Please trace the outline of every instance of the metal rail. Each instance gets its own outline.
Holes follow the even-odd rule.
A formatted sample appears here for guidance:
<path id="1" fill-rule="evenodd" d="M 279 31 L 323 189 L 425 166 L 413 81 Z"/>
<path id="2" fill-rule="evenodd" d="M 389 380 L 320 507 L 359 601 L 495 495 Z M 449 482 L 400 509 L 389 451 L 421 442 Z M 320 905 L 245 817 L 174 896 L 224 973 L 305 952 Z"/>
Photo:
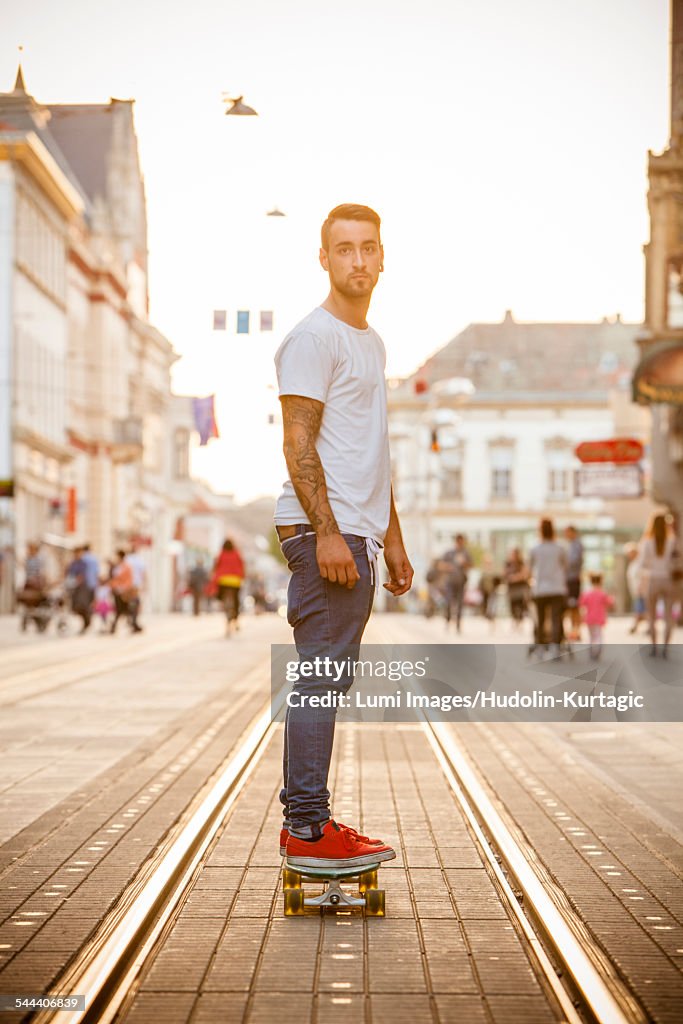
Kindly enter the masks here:
<path id="1" fill-rule="evenodd" d="M 104 918 L 95 935 L 74 963 L 53 988 L 63 995 L 84 995 L 86 1010 L 82 1011 L 44 1010 L 32 1018 L 34 1024 L 105 1024 L 112 1021 L 132 984 L 182 898 L 207 850 L 247 780 L 266 750 L 275 728 L 270 701 L 246 730 L 236 752 L 220 767 L 181 821 L 181 827 L 153 859 L 148 862 L 126 890 L 114 909 Z"/>
<path id="2" fill-rule="evenodd" d="M 585 1009 L 597 1024 L 647 1024 L 648 1017 L 626 985 L 617 975 L 610 961 L 588 932 L 552 879 L 521 846 L 489 798 L 482 784 L 446 723 L 432 722 L 421 716 L 427 739 L 496 879 L 500 892 L 528 942 L 537 964 L 559 1004 L 568 1024 L 579 1024 L 583 1019 L 577 1012 L 572 997 L 560 980 L 557 972 L 502 868 L 499 859 L 523 896 L 524 903 L 564 972 L 570 977 Z"/>

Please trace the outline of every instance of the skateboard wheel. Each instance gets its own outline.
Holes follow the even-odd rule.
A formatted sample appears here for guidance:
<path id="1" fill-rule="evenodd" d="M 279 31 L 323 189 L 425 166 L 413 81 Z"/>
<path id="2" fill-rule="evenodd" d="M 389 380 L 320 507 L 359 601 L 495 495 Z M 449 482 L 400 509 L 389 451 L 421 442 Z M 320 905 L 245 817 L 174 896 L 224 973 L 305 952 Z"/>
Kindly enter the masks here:
<path id="1" fill-rule="evenodd" d="M 303 915 L 305 910 L 304 899 L 304 891 L 300 888 L 284 889 L 284 912 L 285 916 L 296 916 Z"/>
<path id="2" fill-rule="evenodd" d="M 301 889 L 301 877 L 300 873 L 290 869 L 286 868 L 283 871 L 283 889 Z"/>
<path id="3" fill-rule="evenodd" d="M 368 916 L 385 916 L 385 891 L 377 889 L 368 889 L 365 893 L 365 911 Z"/>
<path id="4" fill-rule="evenodd" d="M 361 893 L 365 892 L 368 890 L 376 890 L 378 887 L 378 874 L 377 869 L 360 874 L 359 879 L 359 883 L 358 888 Z"/>

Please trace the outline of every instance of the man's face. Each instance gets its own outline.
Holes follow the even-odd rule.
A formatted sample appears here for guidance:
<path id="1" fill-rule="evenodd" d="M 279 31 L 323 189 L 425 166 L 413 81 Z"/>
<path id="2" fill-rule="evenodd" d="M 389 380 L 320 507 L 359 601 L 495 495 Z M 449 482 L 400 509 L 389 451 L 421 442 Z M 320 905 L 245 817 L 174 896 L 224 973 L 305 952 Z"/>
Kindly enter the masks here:
<path id="1" fill-rule="evenodd" d="M 331 223 L 328 250 L 320 249 L 320 263 L 329 274 L 331 283 L 335 289 L 347 298 L 356 298 L 370 296 L 378 280 L 383 257 L 383 252 L 377 227 L 370 222 L 347 220 L 341 220 Z"/>

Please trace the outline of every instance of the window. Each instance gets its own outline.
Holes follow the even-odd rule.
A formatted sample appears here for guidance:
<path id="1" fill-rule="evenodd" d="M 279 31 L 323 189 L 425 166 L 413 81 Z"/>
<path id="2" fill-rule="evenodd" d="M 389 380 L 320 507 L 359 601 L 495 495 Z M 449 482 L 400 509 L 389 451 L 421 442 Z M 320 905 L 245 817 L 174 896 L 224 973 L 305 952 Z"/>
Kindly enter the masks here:
<path id="1" fill-rule="evenodd" d="M 441 497 L 445 500 L 458 501 L 462 500 L 462 467 L 445 467 L 442 473 Z"/>
<path id="2" fill-rule="evenodd" d="M 491 500 L 504 500 L 512 498 L 513 453 L 515 452 L 511 444 L 491 446 L 490 451 L 491 479 Z"/>
<path id="3" fill-rule="evenodd" d="M 173 474 L 176 479 L 186 479 L 189 475 L 189 431 L 184 428 L 178 428 L 175 432 L 174 437 L 173 460 Z"/>
<path id="4" fill-rule="evenodd" d="M 558 446 L 546 449 L 547 481 L 547 499 L 553 501 L 567 501 L 571 495 L 571 452 L 569 448 Z"/>

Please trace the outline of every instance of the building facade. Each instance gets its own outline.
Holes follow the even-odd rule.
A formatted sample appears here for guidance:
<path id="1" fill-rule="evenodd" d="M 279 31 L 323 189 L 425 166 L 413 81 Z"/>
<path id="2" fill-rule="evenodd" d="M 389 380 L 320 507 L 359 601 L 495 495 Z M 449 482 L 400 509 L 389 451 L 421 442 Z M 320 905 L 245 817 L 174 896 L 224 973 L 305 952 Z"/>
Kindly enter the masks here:
<path id="1" fill-rule="evenodd" d="M 132 100 L 89 105 L 41 105 L 27 92 L 20 68 L 12 92 L 0 95 L 0 544 L 3 556 L 0 580 L 0 611 L 10 611 L 28 541 L 40 541 L 52 575 L 57 577 L 75 544 L 87 541 L 101 558 L 110 557 L 117 548 L 136 544 L 148 564 L 148 608 L 161 611 L 173 605 L 174 534 L 178 511 L 169 485 L 178 462 L 187 467 L 194 431 L 184 423 L 181 453 L 169 373 L 176 356 L 170 343 L 148 320 L 145 194 L 134 126 Z M 185 493 L 186 508 L 195 500 L 193 493 Z"/>
<path id="2" fill-rule="evenodd" d="M 654 498 L 673 512 L 680 526 L 683 521 L 683 0 L 671 0 L 671 122 L 669 146 L 662 154 L 648 154 L 650 239 L 645 248 L 645 324 L 638 338 L 640 358 L 633 377 L 633 396 L 636 401 L 650 407 L 651 417 L 653 479 L 652 488 Z"/>
<path id="3" fill-rule="evenodd" d="M 576 476 L 582 465 L 574 452 L 581 442 L 628 436 L 642 442 L 646 455 L 641 467 L 644 491 L 647 487 L 648 417 L 630 401 L 630 382 L 638 325 L 604 321 L 599 324 L 519 324 L 509 312 L 501 324 L 472 324 L 437 353 L 408 380 L 389 382 L 389 416 L 395 495 L 407 544 L 421 584 L 433 560 L 451 546 L 455 532 L 463 532 L 477 555 L 489 553 L 500 568 L 512 546 L 527 551 L 536 542 L 540 517 L 551 516 L 559 528 L 572 524 L 580 530 L 586 550 L 586 567 L 602 570 L 615 586 L 622 576 L 623 543 L 639 537 L 652 508 L 646 496 L 612 499 L 576 496 Z"/>

